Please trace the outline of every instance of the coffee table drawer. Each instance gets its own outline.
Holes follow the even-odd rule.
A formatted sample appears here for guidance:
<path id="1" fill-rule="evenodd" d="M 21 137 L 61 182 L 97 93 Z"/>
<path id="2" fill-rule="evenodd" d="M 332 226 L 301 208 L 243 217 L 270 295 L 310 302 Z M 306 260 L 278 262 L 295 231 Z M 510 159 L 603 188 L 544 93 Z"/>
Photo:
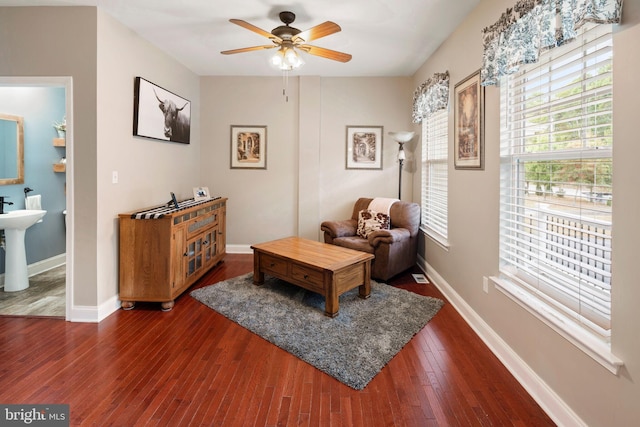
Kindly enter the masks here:
<path id="1" fill-rule="evenodd" d="M 291 275 L 292 279 L 312 285 L 316 287 L 321 290 L 323 289 L 323 276 L 322 272 L 304 267 L 293 264 L 291 270 Z"/>
<path id="2" fill-rule="evenodd" d="M 265 271 L 277 274 L 278 275 L 287 275 L 287 270 L 288 262 L 284 260 L 264 254 L 260 258 L 260 267 Z"/>

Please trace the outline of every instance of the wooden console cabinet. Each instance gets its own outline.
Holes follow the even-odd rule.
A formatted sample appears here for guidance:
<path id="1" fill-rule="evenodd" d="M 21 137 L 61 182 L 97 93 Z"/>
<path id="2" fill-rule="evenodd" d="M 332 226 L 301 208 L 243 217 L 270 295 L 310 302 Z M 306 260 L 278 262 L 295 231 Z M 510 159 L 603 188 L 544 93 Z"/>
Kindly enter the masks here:
<path id="1" fill-rule="evenodd" d="M 123 309 L 132 309 L 137 301 L 160 302 L 163 310 L 167 311 L 173 308 L 174 300 L 206 272 L 224 258 L 225 248 L 226 198 L 218 198 L 202 202 L 188 201 L 180 202 L 180 209 L 167 208 L 163 206 L 127 213 L 119 214 L 120 233 L 119 244 L 119 296 Z"/>

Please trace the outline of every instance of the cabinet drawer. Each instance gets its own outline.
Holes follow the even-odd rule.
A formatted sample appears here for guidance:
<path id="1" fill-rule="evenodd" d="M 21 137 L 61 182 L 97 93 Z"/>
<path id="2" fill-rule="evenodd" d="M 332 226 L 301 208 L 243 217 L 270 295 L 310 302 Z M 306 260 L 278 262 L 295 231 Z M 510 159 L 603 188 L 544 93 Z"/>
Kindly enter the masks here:
<path id="1" fill-rule="evenodd" d="M 313 285 L 315 288 L 323 289 L 323 276 L 322 272 L 308 268 L 296 265 L 293 265 L 291 271 L 291 276 L 293 280 L 304 283 Z"/>
<path id="2" fill-rule="evenodd" d="M 287 261 L 278 258 L 263 254 L 260 258 L 260 268 L 265 271 L 273 273 L 277 275 L 283 276 L 287 276 L 287 269 L 288 265 Z"/>
<path id="3" fill-rule="evenodd" d="M 214 226 L 218 224 L 218 211 L 213 211 L 204 215 L 196 217 L 196 218 L 191 220 L 186 223 L 187 231 L 188 232 L 187 237 L 190 238 L 195 235 L 199 234 L 206 228 Z"/>

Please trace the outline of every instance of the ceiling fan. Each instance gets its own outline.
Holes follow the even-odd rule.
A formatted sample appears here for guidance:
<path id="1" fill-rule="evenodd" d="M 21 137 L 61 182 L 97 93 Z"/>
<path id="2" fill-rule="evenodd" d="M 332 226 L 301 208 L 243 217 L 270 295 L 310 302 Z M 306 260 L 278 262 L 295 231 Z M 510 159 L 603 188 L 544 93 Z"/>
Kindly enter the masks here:
<path id="1" fill-rule="evenodd" d="M 226 55 L 269 49 L 278 48 L 277 52 L 271 59 L 273 65 L 282 70 L 287 71 L 297 68 L 302 65 L 302 61 L 294 50 L 298 49 L 313 55 L 345 63 L 351 60 L 353 55 L 307 44 L 309 42 L 341 31 L 341 27 L 334 22 L 328 21 L 303 31 L 290 26 L 295 20 L 295 14 L 288 11 L 279 12 L 279 17 L 283 24 L 268 32 L 245 21 L 237 19 L 230 19 L 230 22 L 254 32 L 271 40 L 272 44 L 248 47 L 224 51 L 220 52 Z"/>

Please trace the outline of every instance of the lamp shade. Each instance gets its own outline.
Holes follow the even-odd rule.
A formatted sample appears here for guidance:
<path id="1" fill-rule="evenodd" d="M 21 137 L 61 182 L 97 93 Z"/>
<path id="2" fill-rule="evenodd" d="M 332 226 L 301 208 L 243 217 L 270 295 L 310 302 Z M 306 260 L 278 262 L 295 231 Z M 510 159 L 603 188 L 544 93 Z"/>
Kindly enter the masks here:
<path id="1" fill-rule="evenodd" d="M 407 131 L 397 131 L 395 132 L 388 132 L 388 135 L 392 137 L 396 142 L 404 144 L 405 143 L 409 142 L 415 136 L 415 132 Z"/>

